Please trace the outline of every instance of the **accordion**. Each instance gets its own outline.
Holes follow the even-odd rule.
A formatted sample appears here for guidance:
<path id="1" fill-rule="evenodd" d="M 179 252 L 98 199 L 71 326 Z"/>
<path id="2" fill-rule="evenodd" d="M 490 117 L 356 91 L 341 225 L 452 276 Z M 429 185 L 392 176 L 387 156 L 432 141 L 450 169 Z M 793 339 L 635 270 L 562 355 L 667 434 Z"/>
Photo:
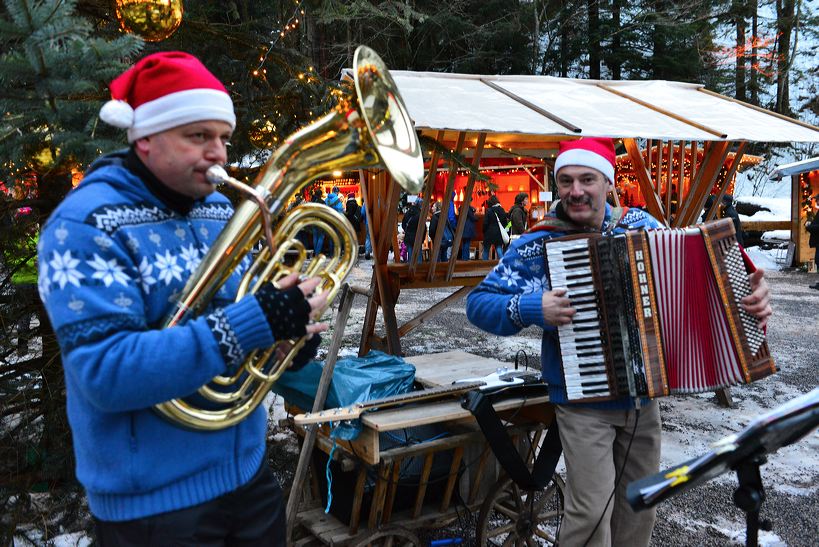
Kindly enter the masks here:
<path id="1" fill-rule="evenodd" d="M 566 288 L 568 297 L 576 311 L 572 323 L 557 327 L 567 399 L 571 401 L 605 400 L 624 396 L 653 398 L 678 393 L 695 393 L 755 381 L 777 371 L 758 321 L 742 309 L 739 301 L 751 292 L 746 271 L 731 219 L 723 219 L 684 229 L 659 229 L 644 231 L 630 231 L 620 235 L 587 234 L 547 240 L 544 244 L 546 267 L 552 288 Z"/>

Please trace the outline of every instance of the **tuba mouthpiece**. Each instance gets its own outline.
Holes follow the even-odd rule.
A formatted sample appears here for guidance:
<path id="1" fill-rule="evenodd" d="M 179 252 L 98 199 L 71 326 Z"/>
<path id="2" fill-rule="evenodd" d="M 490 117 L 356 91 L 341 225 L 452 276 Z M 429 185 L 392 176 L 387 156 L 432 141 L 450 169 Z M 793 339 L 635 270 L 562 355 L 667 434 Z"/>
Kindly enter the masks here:
<path id="1" fill-rule="evenodd" d="M 215 164 L 206 170 L 206 179 L 212 184 L 216 186 L 224 183 L 230 178 L 225 169 L 220 165 Z"/>

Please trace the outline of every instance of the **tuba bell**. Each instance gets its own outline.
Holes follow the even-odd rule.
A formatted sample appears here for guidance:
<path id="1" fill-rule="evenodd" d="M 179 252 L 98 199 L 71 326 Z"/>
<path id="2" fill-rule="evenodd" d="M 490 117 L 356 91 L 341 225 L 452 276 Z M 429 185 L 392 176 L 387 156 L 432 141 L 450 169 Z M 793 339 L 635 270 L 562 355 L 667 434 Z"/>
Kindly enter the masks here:
<path id="1" fill-rule="evenodd" d="M 229 184 L 251 197 L 239 206 L 184 288 L 174 309 L 164 323 L 164 328 L 178 325 L 201 313 L 224 283 L 254 252 L 260 241 L 265 243 L 242 277 L 236 299 L 253 293 L 265 283 L 274 282 L 294 271 L 323 278 L 317 292 L 328 292 L 328 306 L 355 263 L 359 246 L 353 227 L 342 214 L 321 204 L 304 204 L 291 210 L 273 231 L 271 219 L 281 214 L 289 198 L 314 180 L 333 171 L 382 167 L 408 192 L 417 193 L 423 184 L 423 164 L 420 145 L 407 111 L 385 64 L 373 50 L 361 45 L 355 52 L 353 67 L 354 93 L 352 97 L 342 97 L 335 108 L 319 120 L 289 136 L 264 166 L 251 187 L 229 177 L 221 167 L 213 166 L 207 174 L 210 182 Z M 251 352 L 233 376 L 217 376 L 190 397 L 174 399 L 154 406 L 157 412 L 174 423 L 197 430 L 217 430 L 231 426 L 247 417 L 264 399 L 270 388 L 287 368 L 307 339 L 287 340 L 288 352 L 281 351 L 279 340 L 272 348 Z M 305 227 L 317 228 L 325 232 L 334 245 L 332 256 L 318 255 L 305 265 L 307 256 L 304 245 L 294 236 Z M 296 261 L 285 266 L 285 255 L 295 250 Z"/>

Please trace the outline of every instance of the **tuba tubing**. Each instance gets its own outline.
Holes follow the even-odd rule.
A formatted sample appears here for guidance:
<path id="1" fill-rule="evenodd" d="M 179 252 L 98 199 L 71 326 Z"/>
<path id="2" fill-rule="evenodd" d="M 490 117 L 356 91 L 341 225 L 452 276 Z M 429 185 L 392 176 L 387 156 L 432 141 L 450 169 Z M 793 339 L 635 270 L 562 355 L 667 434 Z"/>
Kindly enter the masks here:
<path id="1" fill-rule="evenodd" d="M 240 204 L 184 288 L 173 310 L 164 323 L 164 329 L 181 324 L 203 312 L 221 287 L 256 249 L 260 239 L 266 242 L 242 277 L 236 300 L 253 293 L 266 282 L 274 282 L 294 271 L 323 278 L 317 291 L 328 292 L 328 307 L 354 265 L 358 250 L 357 236 L 346 217 L 329 207 L 319 204 L 304 204 L 290 211 L 274 231 L 270 230 L 270 219 L 280 215 L 290 197 L 318 178 L 334 171 L 384 167 L 407 192 L 418 193 L 423 183 L 423 165 L 420 144 L 405 106 L 383 61 L 369 48 L 360 45 L 354 56 L 353 77 L 355 92 L 352 97 L 343 97 L 335 108 L 321 119 L 289 136 L 263 167 L 252 187 L 241 189 L 252 198 Z M 233 376 L 217 376 L 198 390 L 196 396 L 173 399 L 153 407 L 161 416 L 181 426 L 199 430 L 217 430 L 232 426 L 249 416 L 265 397 L 273 384 L 288 367 L 307 339 L 279 341 L 272 347 L 251 352 Z M 320 254 L 308 261 L 306 250 L 295 234 L 308 227 L 323 230 L 332 242 L 334 251 L 330 257 Z M 245 186 L 217 168 L 208 174 L 210 180 L 238 187 Z M 294 250 L 296 260 L 286 266 L 285 259 Z"/>

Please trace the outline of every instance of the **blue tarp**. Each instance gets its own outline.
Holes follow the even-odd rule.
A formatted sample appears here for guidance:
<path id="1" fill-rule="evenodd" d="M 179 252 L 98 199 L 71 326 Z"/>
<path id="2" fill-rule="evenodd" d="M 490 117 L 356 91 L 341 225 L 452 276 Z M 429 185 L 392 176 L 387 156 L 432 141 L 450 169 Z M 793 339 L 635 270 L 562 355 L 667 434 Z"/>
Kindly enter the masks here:
<path id="1" fill-rule="evenodd" d="M 332 408 L 349 406 L 355 403 L 411 392 L 415 376 L 415 367 L 401 358 L 376 351 L 372 351 L 365 356 L 340 359 L 336 362 L 332 380 L 327 396 L 324 408 Z M 313 360 L 297 372 L 285 372 L 277 382 L 273 384 L 273 391 L 283 397 L 287 401 L 306 411 L 311 410 L 322 372 L 324 363 Z M 356 420 L 351 422 L 345 422 L 334 429 L 333 436 L 345 440 L 355 439 L 361 431 L 361 423 Z"/>

